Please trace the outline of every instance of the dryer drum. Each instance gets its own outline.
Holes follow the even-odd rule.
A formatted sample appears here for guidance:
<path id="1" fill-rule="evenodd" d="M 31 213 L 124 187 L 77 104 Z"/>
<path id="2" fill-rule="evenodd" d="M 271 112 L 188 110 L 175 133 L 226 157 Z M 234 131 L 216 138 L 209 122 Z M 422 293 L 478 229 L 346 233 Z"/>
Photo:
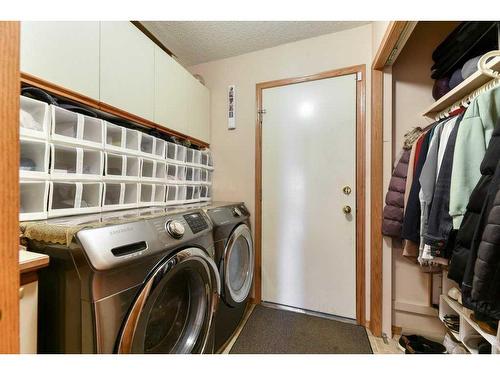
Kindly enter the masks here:
<path id="1" fill-rule="evenodd" d="M 252 285 L 254 269 L 254 252 L 253 243 L 249 226 L 242 224 L 235 228 L 228 240 L 225 251 L 223 264 L 224 298 L 227 304 L 233 305 L 241 303 L 247 298 L 250 292 Z"/>
<path id="2" fill-rule="evenodd" d="M 219 286 L 216 271 L 215 264 L 201 249 L 192 248 L 181 251 L 160 265 L 145 284 L 129 313 L 121 333 L 118 345 L 118 353 L 125 353 L 163 354 L 170 353 L 203 353 L 206 349 L 208 337 L 212 323 L 214 294 L 218 293 Z"/>

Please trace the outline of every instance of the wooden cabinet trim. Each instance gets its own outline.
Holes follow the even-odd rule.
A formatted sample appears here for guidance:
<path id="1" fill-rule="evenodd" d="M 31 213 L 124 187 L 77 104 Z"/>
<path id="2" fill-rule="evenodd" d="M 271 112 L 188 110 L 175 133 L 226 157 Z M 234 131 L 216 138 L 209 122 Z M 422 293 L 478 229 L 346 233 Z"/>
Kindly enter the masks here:
<path id="1" fill-rule="evenodd" d="M 159 124 L 113 106 L 108 104 L 85 96 L 65 88 L 29 74 L 27 73 L 21 72 L 21 83 L 39 88 L 48 92 L 87 106 L 93 108 L 98 109 L 113 115 L 129 120 L 146 127 L 158 130 L 158 131 L 170 136 L 173 136 L 190 141 L 191 143 L 200 147 L 208 147 L 209 143 L 203 141 L 167 128 Z"/>

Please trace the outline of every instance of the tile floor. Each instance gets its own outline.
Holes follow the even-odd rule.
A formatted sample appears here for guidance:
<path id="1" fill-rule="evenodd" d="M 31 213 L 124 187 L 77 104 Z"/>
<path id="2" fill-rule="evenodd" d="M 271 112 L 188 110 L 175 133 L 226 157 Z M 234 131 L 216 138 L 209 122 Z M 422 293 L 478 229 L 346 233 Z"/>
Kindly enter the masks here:
<path id="1" fill-rule="evenodd" d="M 388 338 L 386 343 L 383 338 L 373 336 L 371 332 L 367 330 L 368 337 L 374 354 L 404 354 L 398 347 L 399 334 L 390 339 Z M 240 326 L 237 332 L 231 340 L 221 354 L 228 354 L 232 348 L 242 330 L 252 311 L 255 306 L 256 305 L 252 305 L 248 310 L 244 318 L 243 322 Z"/>

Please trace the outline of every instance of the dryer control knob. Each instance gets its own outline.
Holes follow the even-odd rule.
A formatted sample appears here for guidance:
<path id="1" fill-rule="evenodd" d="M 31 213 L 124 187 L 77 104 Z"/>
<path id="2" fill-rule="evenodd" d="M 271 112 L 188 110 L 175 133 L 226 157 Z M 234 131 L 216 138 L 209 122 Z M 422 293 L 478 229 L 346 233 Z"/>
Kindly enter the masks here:
<path id="1" fill-rule="evenodd" d="M 234 208 L 233 208 L 232 212 L 234 217 L 240 217 L 242 214 L 240 210 L 236 207 Z"/>
<path id="2" fill-rule="evenodd" d="M 178 239 L 182 238 L 185 232 L 185 228 L 183 224 L 180 222 L 176 220 L 171 220 L 166 223 L 166 230 L 168 234 L 172 237 L 176 239 Z"/>

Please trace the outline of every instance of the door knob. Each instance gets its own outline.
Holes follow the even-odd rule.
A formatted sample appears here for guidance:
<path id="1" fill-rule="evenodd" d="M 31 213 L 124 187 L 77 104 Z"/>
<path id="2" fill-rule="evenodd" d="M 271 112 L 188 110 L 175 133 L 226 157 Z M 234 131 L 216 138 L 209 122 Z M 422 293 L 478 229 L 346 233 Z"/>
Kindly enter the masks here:
<path id="1" fill-rule="evenodd" d="M 344 214 L 350 214 L 352 210 L 350 206 L 348 205 L 347 205 L 343 207 L 343 210 Z"/>

